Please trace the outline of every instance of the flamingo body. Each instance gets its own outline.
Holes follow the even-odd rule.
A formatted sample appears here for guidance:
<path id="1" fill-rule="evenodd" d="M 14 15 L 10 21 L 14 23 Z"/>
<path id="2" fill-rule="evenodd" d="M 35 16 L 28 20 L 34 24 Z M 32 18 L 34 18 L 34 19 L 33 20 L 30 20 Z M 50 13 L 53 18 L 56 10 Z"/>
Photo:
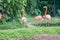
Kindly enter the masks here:
<path id="1" fill-rule="evenodd" d="M 0 21 L 2 18 L 2 14 L 0 12 Z"/>
<path id="2" fill-rule="evenodd" d="M 27 20 L 26 17 L 22 17 L 22 22 L 25 23 L 26 23 Z"/>
<path id="3" fill-rule="evenodd" d="M 49 20 L 51 20 L 51 16 L 50 15 L 46 15 L 46 19 Z"/>
<path id="4" fill-rule="evenodd" d="M 43 21 L 43 17 L 41 16 L 36 16 L 34 19 L 42 22 Z"/>
<path id="5" fill-rule="evenodd" d="M 49 21 L 51 20 L 51 16 L 48 14 L 47 13 L 47 9 L 48 11 L 47 6 L 42 7 L 46 9 L 44 14 L 43 17 L 46 18 L 46 22 L 47 22 L 46 26 L 49 26 Z"/>

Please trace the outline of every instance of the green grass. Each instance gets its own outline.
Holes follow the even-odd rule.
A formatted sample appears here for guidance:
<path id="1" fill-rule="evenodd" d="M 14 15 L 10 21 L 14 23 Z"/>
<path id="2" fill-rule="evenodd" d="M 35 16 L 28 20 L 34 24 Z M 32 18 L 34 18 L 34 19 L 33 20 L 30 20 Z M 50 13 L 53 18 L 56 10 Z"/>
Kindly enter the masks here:
<path id="1" fill-rule="evenodd" d="M 60 27 L 38 27 L 34 28 L 24 28 L 14 29 L 4 30 L 0 30 L 0 38 L 19 38 L 28 37 L 32 36 L 36 34 L 60 34 Z"/>
<path id="2" fill-rule="evenodd" d="M 56 17 L 52 18 L 53 19 L 49 22 L 53 25 L 49 27 L 41 26 L 39 26 L 43 24 L 39 22 L 40 25 L 36 26 L 36 28 L 25 28 L 23 25 L 16 21 L 9 22 L 3 23 L 5 24 L 0 24 L 0 38 L 19 38 L 28 37 L 32 36 L 36 34 L 60 34 L 60 24 L 55 22 L 54 20 L 57 18 L 54 18 Z M 28 21 L 27 23 L 32 22 L 32 19 L 34 19 L 30 17 L 29 16 Z M 35 20 L 34 23 L 36 23 Z M 43 23 L 46 24 L 46 22 Z M 31 20 L 30 21 L 30 19 L 31 19 Z M 55 26 L 56 25 L 58 26 Z"/>
<path id="3" fill-rule="evenodd" d="M 0 22 L 0 29 L 4 29 L 2 30 L 7 29 L 15 29 L 24 27 L 25 25 L 22 24 L 21 20 L 17 21 L 18 20 L 14 20 L 11 22 L 4 22 L 2 25 Z M 26 24 L 30 23 L 35 24 L 37 24 L 35 25 L 34 26 L 38 25 L 37 26 L 39 27 L 40 26 L 46 26 L 46 22 L 45 20 L 42 24 L 42 22 L 33 20 L 34 17 L 29 16 L 28 15 Z M 56 19 L 60 19 L 58 17 L 56 18 L 57 17 L 52 17 L 52 19 L 48 22 L 50 23 L 50 27 L 55 26 L 60 26 L 60 22 L 56 22 Z"/>

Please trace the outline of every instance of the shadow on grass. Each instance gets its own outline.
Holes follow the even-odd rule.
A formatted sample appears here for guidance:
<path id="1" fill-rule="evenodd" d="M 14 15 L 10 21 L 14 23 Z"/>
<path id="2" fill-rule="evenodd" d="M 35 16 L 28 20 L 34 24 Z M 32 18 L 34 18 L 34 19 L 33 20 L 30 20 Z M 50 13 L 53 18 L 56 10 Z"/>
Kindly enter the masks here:
<path id="1" fill-rule="evenodd" d="M 55 26 L 59 26 L 60 28 L 60 23 L 48 23 L 49 25 L 49 27 Z M 48 24 L 45 23 L 41 23 L 37 24 L 32 24 L 35 26 L 43 26 L 48 27 L 46 25 Z"/>

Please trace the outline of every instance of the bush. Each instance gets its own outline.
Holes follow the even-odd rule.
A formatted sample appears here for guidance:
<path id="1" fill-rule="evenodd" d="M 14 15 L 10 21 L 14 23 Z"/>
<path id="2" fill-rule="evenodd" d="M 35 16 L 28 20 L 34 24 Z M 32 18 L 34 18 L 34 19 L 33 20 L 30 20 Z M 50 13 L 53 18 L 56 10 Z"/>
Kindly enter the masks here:
<path id="1" fill-rule="evenodd" d="M 60 14 L 60 10 L 58 10 L 59 16 Z"/>
<path id="2" fill-rule="evenodd" d="M 1 5 L 0 9 L 2 7 L 3 19 L 4 20 L 5 19 L 6 20 L 10 20 L 14 18 L 18 18 L 18 15 L 21 15 L 20 12 L 21 14 L 20 10 L 23 8 L 24 8 L 25 5 L 27 0 L 0 0 L 0 7 Z M 19 16 L 19 17 L 20 17 L 21 16 Z"/>

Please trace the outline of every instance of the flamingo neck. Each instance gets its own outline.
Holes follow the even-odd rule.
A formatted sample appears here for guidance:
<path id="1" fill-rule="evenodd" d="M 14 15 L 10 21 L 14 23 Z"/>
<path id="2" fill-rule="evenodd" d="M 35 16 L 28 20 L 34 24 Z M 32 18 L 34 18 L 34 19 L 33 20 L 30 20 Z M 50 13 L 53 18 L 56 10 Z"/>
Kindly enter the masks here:
<path id="1" fill-rule="evenodd" d="M 21 15 L 22 13 L 22 17 L 24 17 L 24 11 L 23 9 Z"/>
<path id="2" fill-rule="evenodd" d="M 44 15 L 46 16 L 47 12 L 47 7 Z"/>
<path id="3" fill-rule="evenodd" d="M 22 17 L 24 17 L 24 13 L 22 13 Z"/>

